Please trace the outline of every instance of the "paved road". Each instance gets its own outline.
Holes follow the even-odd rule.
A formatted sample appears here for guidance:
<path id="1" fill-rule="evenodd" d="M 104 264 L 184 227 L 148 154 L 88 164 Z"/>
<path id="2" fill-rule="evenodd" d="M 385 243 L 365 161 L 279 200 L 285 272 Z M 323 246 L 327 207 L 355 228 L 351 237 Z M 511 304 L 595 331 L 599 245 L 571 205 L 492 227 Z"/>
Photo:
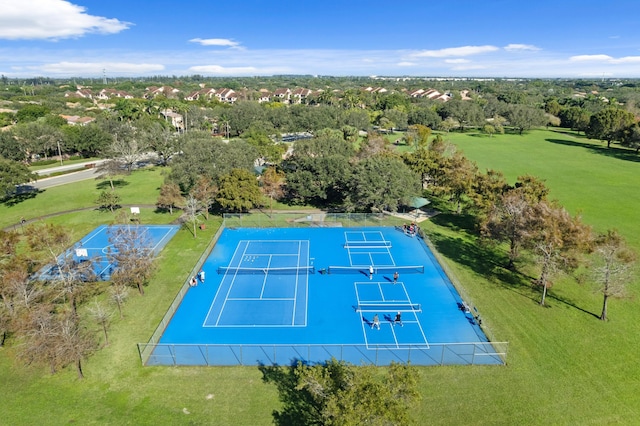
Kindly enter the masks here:
<path id="1" fill-rule="evenodd" d="M 95 173 L 95 169 L 87 169 L 76 172 L 69 173 L 62 175 L 51 177 L 47 177 L 40 179 L 36 182 L 32 182 L 28 185 L 38 189 L 44 189 L 57 186 L 90 179 L 94 179 L 98 176 Z"/>
<path id="2" fill-rule="evenodd" d="M 77 170 L 81 170 L 86 168 L 90 165 L 94 165 L 96 166 L 106 161 L 105 159 L 100 159 L 98 160 L 90 161 L 68 165 L 57 166 L 45 169 L 42 169 L 34 172 L 40 176 L 47 176 L 54 173 L 64 172 Z"/>

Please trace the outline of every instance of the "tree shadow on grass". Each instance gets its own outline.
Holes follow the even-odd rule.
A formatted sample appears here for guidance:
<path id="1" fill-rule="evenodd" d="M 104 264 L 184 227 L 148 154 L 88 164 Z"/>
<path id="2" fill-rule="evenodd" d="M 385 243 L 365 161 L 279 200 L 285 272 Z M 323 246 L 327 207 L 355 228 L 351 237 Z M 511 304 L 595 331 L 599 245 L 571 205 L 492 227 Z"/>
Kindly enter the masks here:
<path id="1" fill-rule="evenodd" d="M 546 141 L 551 143 L 569 146 L 579 147 L 587 149 L 593 153 L 626 161 L 636 162 L 640 162 L 640 156 L 633 151 L 621 147 L 613 146 L 607 148 L 604 144 L 601 146 L 586 142 L 577 141 L 573 141 L 565 139 L 559 139 L 547 138 Z"/>
<path id="2" fill-rule="evenodd" d="M 549 292 L 547 295 L 547 299 L 552 299 L 568 306 L 569 307 L 576 309 L 580 311 L 596 318 L 600 320 L 600 315 L 596 313 L 587 310 L 578 306 L 571 300 L 554 294 Z"/>
<path id="3" fill-rule="evenodd" d="M 15 194 L 9 198 L 4 199 L 0 200 L 0 204 L 4 204 L 8 207 L 12 207 L 30 199 L 34 198 L 40 193 L 44 192 L 44 190 L 38 189 L 30 185 L 20 185 L 16 190 Z"/>
<path id="4" fill-rule="evenodd" d="M 264 383 L 270 383 L 276 386 L 282 406 L 280 410 L 274 410 L 272 414 L 275 425 L 292 425 L 315 424 L 321 419 L 319 408 L 317 404 L 310 393 L 303 389 L 298 389 L 298 378 L 295 372 L 295 367 L 300 361 L 294 360 L 290 366 L 273 366 L 261 365 L 258 367 L 263 375 L 262 379 Z"/>
<path id="5" fill-rule="evenodd" d="M 515 292 L 539 305 L 541 299 L 540 288 L 534 284 L 535 278 L 516 270 L 510 270 L 506 268 L 508 261 L 507 255 L 491 247 L 478 244 L 475 236 L 470 236 L 468 240 L 458 237 L 452 237 L 441 234 L 435 234 L 428 237 L 440 254 L 453 261 L 469 268 L 476 273 L 484 277 L 489 281 L 501 287 Z M 469 228 L 469 218 L 448 214 L 442 214 L 431 219 L 439 225 L 453 229 L 459 232 L 468 233 Z M 599 315 L 579 307 L 574 301 L 548 292 L 546 298 L 557 301 L 599 319 Z M 544 304 L 545 309 L 551 307 Z"/>
<path id="6" fill-rule="evenodd" d="M 111 189 L 111 183 L 107 180 L 99 182 L 95 187 L 99 190 Z M 121 188 L 126 186 L 130 183 L 124 180 L 120 179 L 118 180 L 114 180 L 113 183 L 114 188 Z"/>

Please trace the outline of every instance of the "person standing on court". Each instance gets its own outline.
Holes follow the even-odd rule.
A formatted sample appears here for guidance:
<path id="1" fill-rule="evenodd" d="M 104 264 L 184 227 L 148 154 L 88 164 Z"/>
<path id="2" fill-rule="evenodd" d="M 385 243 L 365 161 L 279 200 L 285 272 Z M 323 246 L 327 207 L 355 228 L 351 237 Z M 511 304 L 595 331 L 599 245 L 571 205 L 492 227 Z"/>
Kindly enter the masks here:
<path id="1" fill-rule="evenodd" d="M 399 278 L 399 275 L 397 271 L 396 271 L 393 276 L 393 284 L 396 284 Z"/>
<path id="2" fill-rule="evenodd" d="M 198 276 L 199 280 L 203 283 L 205 282 L 205 273 L 201 268 L 199 272 L 198 271 Z"/>
<path id="3" fill-rule="evenodd" d="M 378 314 L 375 314 L 373 318 L 373 321 L 371 327 L 372 328 L 376 327 L 379 331 L 380 329 L 380 323 Z"/>
<path id="4" fill-rule="evenodd" d="M 401 312 L 397 312 L 397 313 L 393 322 L 393 326 L 394 325 L 399 322 L 400 326 L 404 326 L 403 325 L 401 317 Z"/>
<path id="5" fill-rule="evenodd" d="M 369 277 L 371 281 L 374 273 L 374 269 L 372 265 L 370 265 L 369 270 Z"/>

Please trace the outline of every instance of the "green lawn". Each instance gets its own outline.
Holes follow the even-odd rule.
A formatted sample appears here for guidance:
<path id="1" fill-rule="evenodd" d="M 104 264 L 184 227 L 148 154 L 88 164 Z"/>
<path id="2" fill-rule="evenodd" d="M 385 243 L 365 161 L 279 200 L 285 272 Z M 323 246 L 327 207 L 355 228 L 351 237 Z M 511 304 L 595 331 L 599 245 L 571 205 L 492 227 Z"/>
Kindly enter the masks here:
<path id="1" fill-rule="evenodd" d="M 444 214 L 422 224 L 479 311 L 489 332 L 497 339 L 510 342 L 506 367 L 419 367 L 422 400 L 414 414 L 418 424 L 448 425 L 460 422 L 487 425 L 546 424 L 561 425 L 636 424 L 640 415 L 637 350 L 640 323 L 636 318 L 638 292 L 636 285 L 631 299 L 610 302 L 610 322 L 598 321 L 602 298 L 587 285 L 566 277 L 550 290 L 547 308 L 538 306 L 539 292 L 529 286 L 529 278 L 503 270 L 500 266 L 505 254 L 479 247 L 461 224 L 467 218 Z M 111 344 L 91 357 L 85 366 L 86 380 L 78 381 L 72 369 L 50 377 L 46 371 L 12 364 L 12 348 L 0 349 L 0 375 L 3 379 L 3 396 L 0 400 L 3 424 L 171 424 L 266 425 L 272 423 L 271 412 L 279 407 L 275 387 L 261 383 L 261 375 L 255 367 L 190 368 L 186 367 L 141 367 L 135 343 L 148 339 L 220 222 L 212 218 L 197 240 L 187 231 L 182 229 L 163 251 L 159 270 L 143 298 L 132 292 L 124 320 L 114 318 L 110 333 Z M 491 137 L 452 133 L 448 137 L 483 169 L 491 167 L 503 171 L 510 181 L 527 172 L 546 179 L 554 197 L 573 212 L 581 211 L 586 222 L 601 230 L 615 225 L 638 250 L 638 224 L 632 214 L 640 209 L 640 200 L 630 192 L 640 184 L 635 156 L 625 151 L 606 149 L 581 137 L 550 131 L 534 131 L 523 136 L 499 135 Z M 138 186 L 155 195 L 162 179 L 158 170 L 134 173 L 120 192 Z M 80 235 L 110 213 L 84 212 L 54 218 L 61 223 L 71 223 Z M 1 221 L 11 224 L 4 216 L 9 212 L 18 217 L 47 204 L 38 199 L 50 191 L 12 207 L 0 206 Z M 61 189 L 57 199 L 74 198 L 77 204 L 96 198 L 96 181 L 71 190 Z M 170 221 L 169 216 L 142 211 L 149 221 Z M 133 191 L 127 196 L 138 203 L 142 196 Z"/>

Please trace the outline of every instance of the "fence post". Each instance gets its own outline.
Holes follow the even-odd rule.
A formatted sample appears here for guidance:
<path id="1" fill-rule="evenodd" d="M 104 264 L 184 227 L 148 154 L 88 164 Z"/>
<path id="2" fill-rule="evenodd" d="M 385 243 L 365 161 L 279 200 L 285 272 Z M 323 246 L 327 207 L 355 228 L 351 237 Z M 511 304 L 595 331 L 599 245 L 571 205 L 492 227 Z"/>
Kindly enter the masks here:
<path id="1" fill-rule="evenodd" d="M 474 349 L 472 355 L 472 360 L 471 365 L 475 365 L 475 357 L 477 345 L 475 343 L 473 346 Z"/>

